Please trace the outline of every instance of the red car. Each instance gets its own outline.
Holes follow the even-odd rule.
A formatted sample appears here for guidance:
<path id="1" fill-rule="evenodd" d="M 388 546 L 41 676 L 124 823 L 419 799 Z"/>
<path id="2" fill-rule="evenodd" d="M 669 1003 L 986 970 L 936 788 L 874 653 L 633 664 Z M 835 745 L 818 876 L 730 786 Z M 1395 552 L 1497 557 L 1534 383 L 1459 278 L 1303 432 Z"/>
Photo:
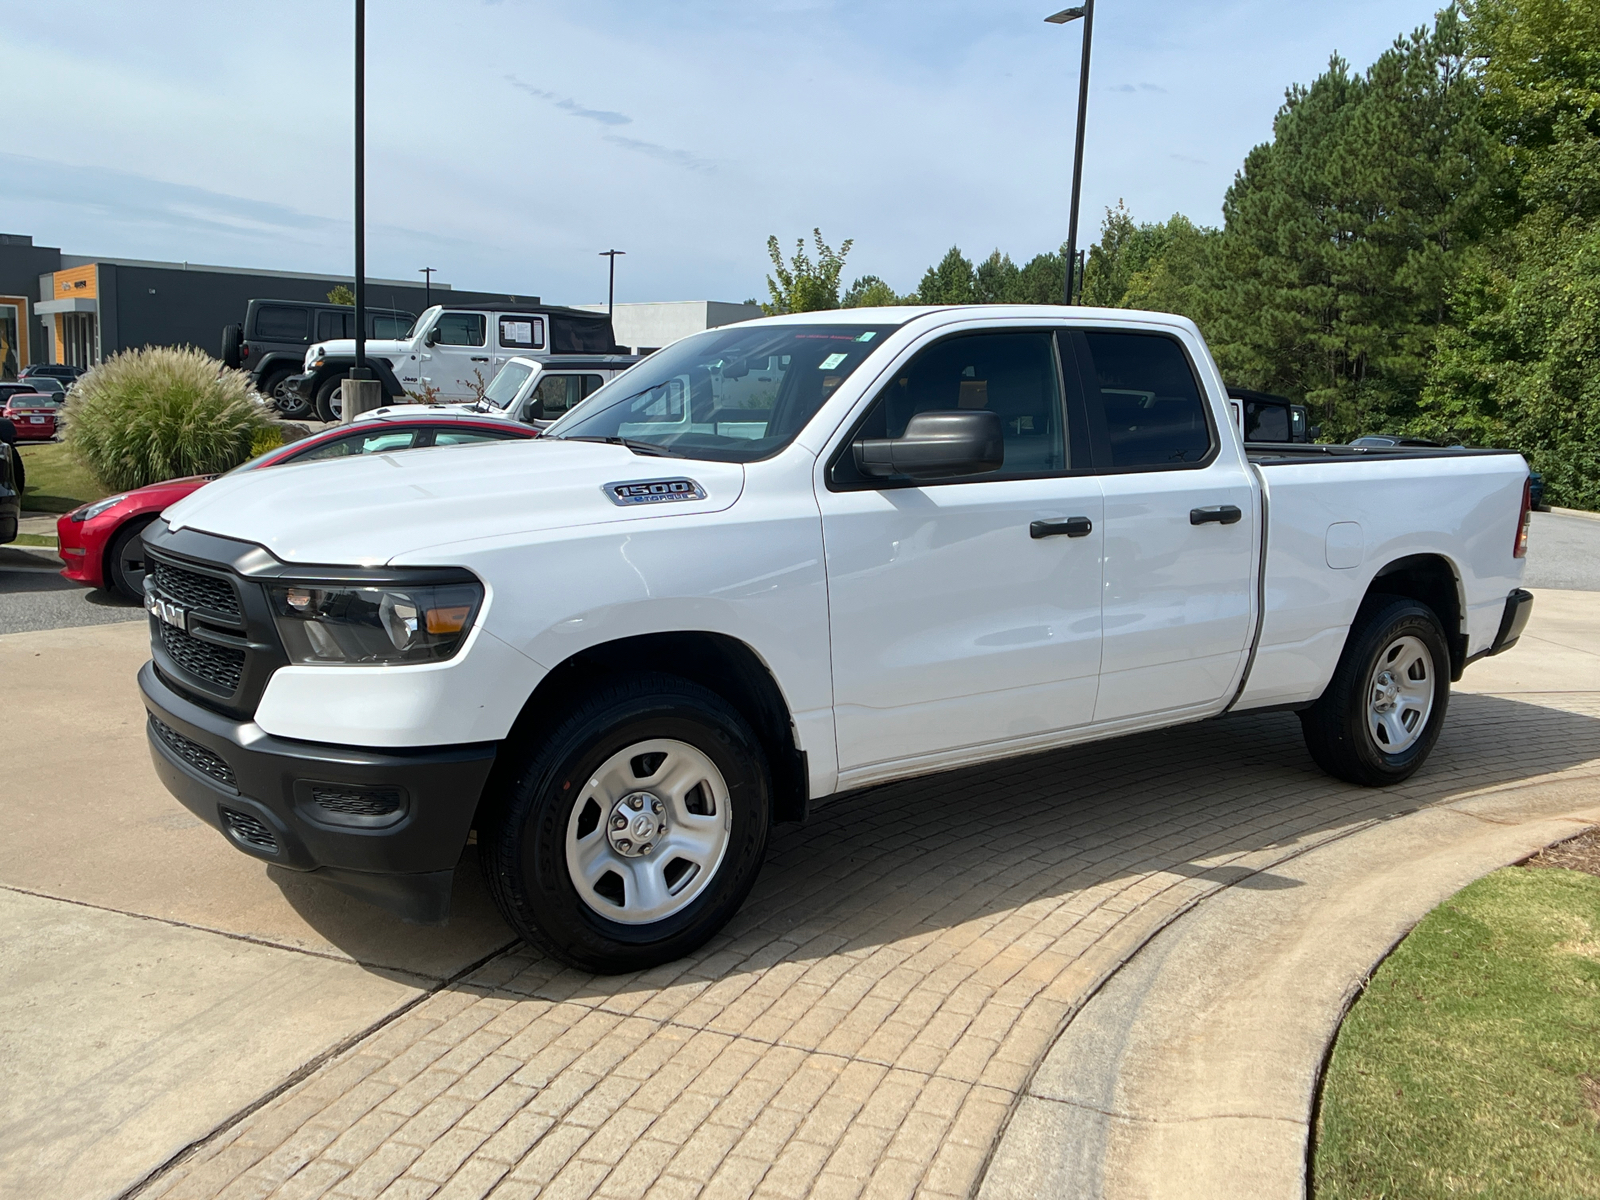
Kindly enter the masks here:
<path id="1" fill-rule="evenodd" d="M 14 393 L 6 398 L 0 415 L 15 423 L 17 440 L 49 440 L 54 438 L 57 432 L 57 414 L 61 404 L 60 394 Z"/>
<path id="2" fill-rule="evenodd" d="M 64 577 L 92 588 L 106 588 L 134 601 L 143 599 L 144 564 L 141 531 L 165 509 L 217 477 L 210 475 L 170 480 L 95 501 L 60 517 L 57 526 Z M 360 454 L 389 453 L 410 449 L 537 437 L 537 429 L 503 418 L 434 412 L 414 415 L 399 413 L 353 425 L 334 427 L 264 454 L 236 469 L 245 470 Z"/>

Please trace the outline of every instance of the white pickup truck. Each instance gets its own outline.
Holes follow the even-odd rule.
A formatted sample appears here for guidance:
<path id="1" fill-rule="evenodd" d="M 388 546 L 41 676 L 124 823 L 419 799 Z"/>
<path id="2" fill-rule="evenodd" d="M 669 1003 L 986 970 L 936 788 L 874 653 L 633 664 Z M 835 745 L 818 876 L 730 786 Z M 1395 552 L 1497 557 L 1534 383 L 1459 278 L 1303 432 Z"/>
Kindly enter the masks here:
<path id="1" fill-rule="evenodd" d="M 803 819 L 812 800 L 865 785 L 1235 712 L 1295 709 L 1316 762 L 1353 784 L 1391 784 L 1418 770 L 1439 736 L 1452 682 L 1471 661 L 1515 643 L 1533 599 L 1519 587 L 1527 532 L 1527 464 L 1512 452 L 1243 444 L 1221 378 L 1194 324 L 1170 315 L 1060 307 L 870 308 L 778 317 L 693 335 L 659 352 L 592 395 L 537 440 L 356 458 L 226 476 L 169 509 L 146 533 L 153 660 L 140 673 L 154 763 L 173 794 L 249 855 L 323 877 L 416 921 L 446 918 L 453 873 L 472 832 L 495 901 L 520 935 L 568 962 L 601 972 L 637 969 L 694 949 L 731 917 L 754 883 L 773 823 Z"/>

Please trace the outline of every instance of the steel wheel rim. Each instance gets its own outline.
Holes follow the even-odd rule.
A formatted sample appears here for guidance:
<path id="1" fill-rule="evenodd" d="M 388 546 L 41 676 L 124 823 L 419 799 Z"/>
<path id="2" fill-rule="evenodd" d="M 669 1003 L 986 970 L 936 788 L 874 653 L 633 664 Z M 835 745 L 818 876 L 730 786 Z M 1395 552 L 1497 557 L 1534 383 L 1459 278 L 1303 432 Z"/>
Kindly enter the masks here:
<path id="1" fill-rule="evenodd" d="M 691 744 L 672 739 L 646 739 L 613 754 L 593 772 L 573 806 L 564 838 L 569 879 L 586 905 L 597 914 L 620 924 L 643 925 L 667 919 L 691 905 L 716 877 L 731 839 L 731 809 L 726 781 L 710 758 Z"/>
<path id="2" fill-rule="evenodd" d="M 1368 735 L 1381 752 L 1392 755 L 1404 752 L 1416 743 L 1426 729 L 1433 708 L 1435 685 L 1433 656 L 1425 643 L 1414 635 L 1405 635 L 1393 640 L 1378 658 L 1367 683 L 1366 719 Z"/>
<path id="3" fill-rule="evenodd" d="M 331 394 L 329 400 L 329 409 L 336 421 L 342 419 L 342 387 L 335 389 Z"/>

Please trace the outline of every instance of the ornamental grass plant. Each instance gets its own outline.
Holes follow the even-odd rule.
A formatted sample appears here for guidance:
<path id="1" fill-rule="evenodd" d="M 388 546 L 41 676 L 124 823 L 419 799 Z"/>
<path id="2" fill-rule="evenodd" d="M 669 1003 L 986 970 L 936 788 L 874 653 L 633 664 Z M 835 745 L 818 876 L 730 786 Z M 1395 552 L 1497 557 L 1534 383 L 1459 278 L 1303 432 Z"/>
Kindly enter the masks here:
<path id="1" fill-rule="evenodd" d="M 114 491 L 128 490 L 171 478 L 226 471 L 247 460 L 271 427 L 265 403 L 243 372 L 223 369 L 217 360 L 194 348 L 147 347 L 118 354 L 83 376 L 65 407 L 66 441 L 77 457 Z"/>

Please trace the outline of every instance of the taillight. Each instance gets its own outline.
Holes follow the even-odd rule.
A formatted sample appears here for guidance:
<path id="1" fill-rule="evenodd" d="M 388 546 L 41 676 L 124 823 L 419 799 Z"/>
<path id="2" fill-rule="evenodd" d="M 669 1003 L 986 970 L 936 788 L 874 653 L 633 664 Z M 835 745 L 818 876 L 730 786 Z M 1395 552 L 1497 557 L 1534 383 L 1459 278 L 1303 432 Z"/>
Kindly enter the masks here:
<path id="1" fill-rule="evenodd" d="M 241 361 L 247 360 L 250 353 L 248 343 L 240 346 L 240 357 Z"/>
<path id="2" fill-rule="evenodd" d="M 1513 552 L 1514 558 L 1524 558 L 1527 552 L 1529 535 L 1531 528 L 1532 505 L 1531 494 L 1531 475 L 1525 482 L 1523 492 L 1521 510 Z"/>

